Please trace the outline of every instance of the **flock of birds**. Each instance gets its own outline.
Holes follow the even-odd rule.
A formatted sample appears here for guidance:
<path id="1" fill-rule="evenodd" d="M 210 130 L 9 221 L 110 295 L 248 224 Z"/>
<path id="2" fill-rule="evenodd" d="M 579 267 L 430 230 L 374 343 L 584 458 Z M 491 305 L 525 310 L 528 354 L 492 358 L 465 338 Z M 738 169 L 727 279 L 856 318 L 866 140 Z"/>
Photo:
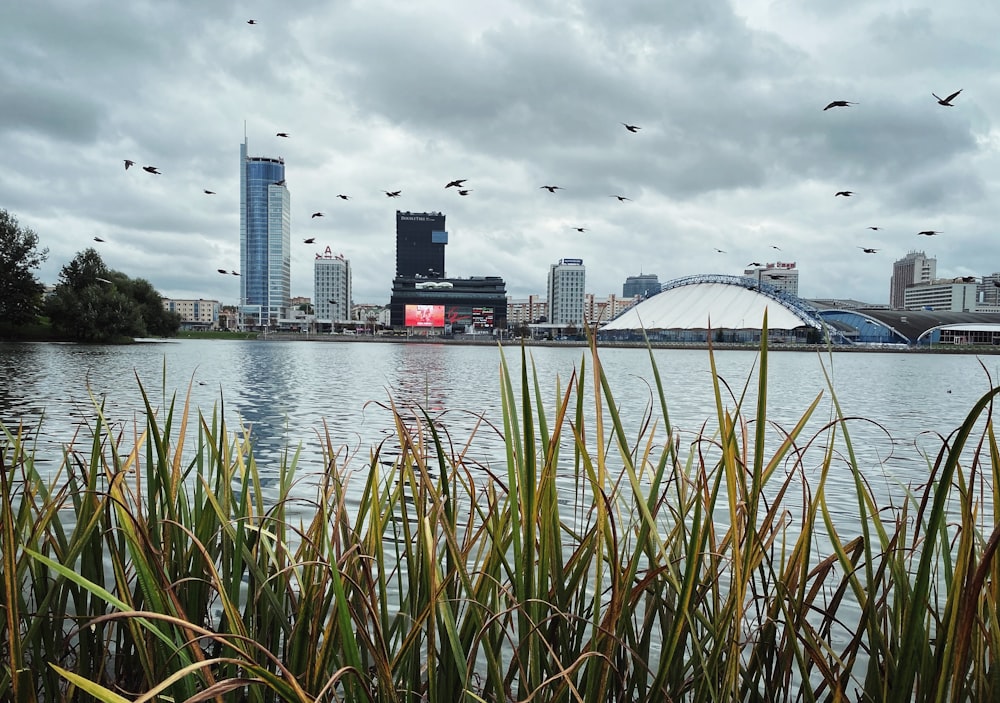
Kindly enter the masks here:
<path id="1" fill-rule="evenodd" d="M 960 89 L 943 98 L 932 92 L 931 94 L 936 100 L 938 105 L 946 107 L 954 107 L 953 101 L 961 94 L 963 89 Z M 823 109 L 823 112 L 834 108 L 845 107 L 850 107 L 859 103 L 845 100 L 835 100 L 826 105 Z M 940 231 L 932 230 L 922 230 L 917 233 L 918 236 L 935 236 L 943 233 Z M 874 254 L 878 253 L 879 249 L 871 247 L 859 246 L 863 253 L 868 254 Z M 853 191 L 845 190 L 835 192 L 835 197 L 850 197 L 854 195 Z M 875 231 L 882 230 L 877 226 L 870 226 L 866 228 Z"/>
<path id="2" fill-rule="evenodd" d="M 450 180 L 444 187 L 456 189 L 459 196 L 468 196 L 474 190 L 465 186 L 467 178 Z M 931 92 L 938 105 L 945 107 L 954 107 L 954 100 L 962 93 L 960 89 L 943 98 Z M 823 108 L 823 112 L 836 108 L 848 108 L 860 103 L 846 100 L 833 100 Z M 625 122 L 620 122 L 625 130 L 633 135 L 637 133 L 643 128 L 638 125 Z M 540 190 L 545 190 L 552 194 L 565 189 L 558 185 L 547 184 L 539 186 Z M 141 166 L 142 171 L 154 175 L 163 175 L 157 166 L 150 165 Z M 388 198 L 398 198 L 402 196 L 402 189 L 380 191 Z M 838 190 L 833 196 L 848 198 L 853 197 L 856 192 L 849 190 Z M 866 246 L 858 246 L 864 254 L 878 254 L 879 248 Z M 632 198 L 619 194 L 608 195 L 621 203 L 631 202 Z M 917 233 L 918 236 L 935 236 L 943 233 L 936 230 L 923 230 Z M 221 274 L 239 276 L 237 271 L 218 268 L 217 272 Z M 131 159 L 123 159 L 126 172 L 137 163 Z M 587 227 L 571 225 L 570 229 L 583 233 L 590 231 Z M 339 192 L 335 197 L 345 201 L 350 200 L 352 196 Z M 325 217 L 325 213 L 321 211 L 311 213 L 310 219 Z M 290 133 L 280 130 L 275 136 L 281 138 L 290 138 Z M 304 244 L 315 244 L 316 237 L 309 237 L 302 240 Z M 205 188 L 202 193 L 209 196 L 216 195 L 215 191 Z M 256 19 L 248 19 L 247 25 L 258 25 Z M 761 267 L 759 262 L 751 262 L 747 267 Z M 94 241 L 101 243 L 107 241 L 95 235 Z M 870 225 L 869 230 L 879 231 L 883 228 Z M 725 249 L 713 248 L 717 253 L 726 254 Z M 780 251 L 780 247 L 771 244 L 772 249 Z M 280 180 L 279 185 L 285 184 Z"/>
<path id="3" fill-rule="evenodd" d="M 444 188 L 455 188 L 459 196 L 467 196 L 474 190 L 464 186 L 468 178 L 452 180 L 445 184 Z M 157 166 L 147 165 L 140 168 L 147 173 L 157 175 L 163 175 Z M 562 186 L 554 185 L 543 185 L 539 188 L 553 194 L 559 190 L 566 190 Z M 402 196 L 402 189 L 381 191 L 389 198 L 397 198 Z M 642 127 L 625 122 L 621 123 L 629 133 L 637 133 Z M 136 165 L 136 161 L 132 159 L 123 159 L 125 171 L 128 171 L 132 166 Z M 619 202 L 630 202 L 631 198 L 618 194 L 607 196 L 614 198 Z M 218 268 L 217 273 L 222 274 L 240 276 L 237 271 Z M 327 214 L 322 211 L 311 212 L 310 219 L 321 218 Z M 290 133 L 283 131 L 275 133 L 275 137 L 290 138 Z M 346 201 L 351 199 L 350 195 L 339 193 L 334 197 Z M 572 226 L 571 229 L 581 233 L 589 231 L 586 227 Z M 314 236 L 302 240 L 304 244 L 314 244 L 316 240 Z M 205 188 L 202 192 L 206 195 L 216 195 L 215 191 Z M 107 241 L 95 235 L 94 242 L 103 243 Z M 256 24 L 256 20 L 249 20 L 247 24 Z M 284 185 L 284 180 L 276 182 L 277 185 Z"/>

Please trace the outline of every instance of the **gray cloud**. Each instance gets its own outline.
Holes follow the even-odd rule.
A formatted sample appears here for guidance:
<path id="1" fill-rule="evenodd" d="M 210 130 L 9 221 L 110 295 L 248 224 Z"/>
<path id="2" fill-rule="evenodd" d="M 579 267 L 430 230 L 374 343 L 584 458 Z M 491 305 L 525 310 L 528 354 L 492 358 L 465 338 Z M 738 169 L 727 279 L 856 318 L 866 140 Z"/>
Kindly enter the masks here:
<path id="1" fill-rule="evenodd" d="M 184 1 L 118 3 L 45 0 L 0 9 L 0 150 L 9 166 L 0 170 L 0 204 L 34 229 L 52 253 L 41 274 L 47 281 L 98 232 L 114 244 L 100 249 L 111 267 L 148 279 L 167 295 L 235 300 L 239 282 L 214 270 L 238 267 L 238 149 L 246 127 L 252 154 L 285 157 L 293 211 L 293 242 L 316 235 L 318 247 L 293 247 L 293 294 L 311 295 L 313 250 L 328 247 L 351 258 L 358 301 L 387 302 L 392 277 L 395 209 L 442 210 L 449 218 L 448 270 L 451 275 L 503 275 L 513 296 L 543 293 L 548 265 L 562 256 L 582 256 L 588 265 L 588 287 L 598 296 L 620 291 L 624 277 L 642 270 L 667 278 L 699 272 L 739 273 L 749 261 L 780 257 L 800 264 L 802 294 L 886 300 L 891 261 L 918 244 L 914 232 L 929 227 L 949 232 L 940 246 L 939 271 L 1000 268 L 1000 254 L 991 232 L 997 191 L 997 17 L 970 0 L 940 5 L 919 0 L 901 11 L 863 3 L 667 3 L 646 0 L 525 3 L 507 0 L 485 9 L 432 1 L 409 6 L 380 2 L 305 2 L 252 8 Z M 880 225 L 879 256 L 859 257 L 856 244 L 870 245 L 872 224 Z M 466 199 L 442 188 L 451 178 L 466 178 L 473 191 Z M 123 158 L 161 167 L 162 177 L 123 169 Z M 931 96 L 965 88 L 952 109 L 938 106 Z M 833 98 L 858 102 L 851 108 L 821 109 Z M 403 188 L 401 200 L 387 200 L 381 190 Z M 848 203 L 832 194 L 844 188 L 858 193 Z M 547 182 L 565 187 L 555 195 L 538 189 Z M 622 121 L 642 126 L 637 134 L 626 133 Z"/>

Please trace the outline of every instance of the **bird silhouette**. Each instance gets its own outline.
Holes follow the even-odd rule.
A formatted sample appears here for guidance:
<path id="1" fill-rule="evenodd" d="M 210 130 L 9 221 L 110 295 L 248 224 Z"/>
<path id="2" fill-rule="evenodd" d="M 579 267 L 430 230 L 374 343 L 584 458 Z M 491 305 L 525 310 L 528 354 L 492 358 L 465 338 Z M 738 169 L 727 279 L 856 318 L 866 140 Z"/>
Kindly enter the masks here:
<path id="1" fill-rule="evenodd" d="M 275 181 L 274 184 L 280 186 L 285 186 L 286 184 L 286 180 L 284 179 L 280 179 L 282 180 Z"/>
<path id="2" fill-rule="evenodd" d="M 128 159 L 124 159 L 124 166 L 125 170 L 128 170 L 131 166 L 135 164 L 136 163 L 132 160 Z"/>
<path id="3" fill-rule="evenodd" d="M 853 191 L 839 191 L 835 193 L 835 196 L 840 196 L 849 197 L 853 195 Z"/>
<path id="4" fill-rule="evenodd" d="M 144 165 L 143 170 L 149 173 L 159 175 L 161 174 L 157 167 L 151 166 L 145 166 Z"/>
<path id="5" fill-rule="evenodd" d="M 325 216 L 323 212 L 315 212 L 311 214 L 311 218 L 323 217 Z"/>
<path id="6" fill-rule="evenodd" d="M 608 197 L 618 198 L 617 199 L 619 202 L 630 201 L 631 199 L 627 197 L 619 195 L 612 195 Z"/>
<path id="7" fill-rule="evenodd" d="M 779 247 L 775 245 L 770 245 L 770 248 L 780 251 L 781 251 L 780 247 Z"/>
<path id="8" fill-rule="evenodd" d="M 545 185 L 544 185 L 539 188 L 541 189 L 545 189 L 552 193 L 559 189 L 563 189 L 563 188 L 559 186 Z"/>
<path id="9" fill-rule="evenodd" d="M 718 248 L 713 249 L 718 253 L 727 253 L 727 252 Z"/>
<path id="10" fill-rule="evenodd" d="M 338 194 L 336 197 L 343 200 L 349 200 L 349 196 L 347 195 L 342 194 Z"/>
<path id="11" fill-rule="evenodd" d="M 473 190 L 469 189 L 459 189 L 458 192 L 460 196 L 467 196 Z"/>
<path id="12" fill-rule="evenodd" d="M 844 100 L 836 100 L 831 102 L 822 110 L 825 111 L 835 107 L 850 107 L 848 106 L 857 104 L 858 103 Z"/>
<path id="13" fill-rule="evenodd" d="M 877 253 L 878 249 L 863 247 L 859 247 L 864 253 L 868 254 L 872 254 Z"/>
<path id="14" fill-rule="evenodd" d="M 203 192 L 205 194 L 212 195 L 216 194 L 215 192 L 207 189 L 204 189 Z"/>
<path id="15" fill-rule="evenodd" d="M 285 132 L 277 132 L 276 135 L 278 137 L 288 138 L 289 134 Z"/>
<path id="16" fill-rule="evenodd" d="M 630 132 L 635 133 L 642 128 L 640 127 L 635 125 L 631 125 L 623 122 L 624 123 L 620 123 Z"/>
<path id="17" fill-rule="evenodd" d="M 761 263 L 757 262 L 752 262 L 748 264 L 747 267 L 761 267 L 762 265 Z"/>
<path id="18" fill-rule="evenodd" d="M 241 275 L 240 273 L 235 271 L 231 271 L 231 274 L 235 276 L 239 276 Z"/>
<path id="19" fill-rule="evenodd" d="M 401 192 L 402 191 L 399 190 L 395 191 L 383 191 L 386 195 L 386 196 L 391 198 L 394 197 L 399 197 L 401 196 Z"/>
<path id="20" fill-rule="evenodd" d="M 941 233 L 940 231 L 926 230 L 925 231 L 921 231 L 917 233 L 919 237 L 919 235 L 928 236 L 933 236 Z"/>
<path id="21" fill-rule="evenodd" d="M 582 233 L 588 231 L 586 228 L 582 227 L 577 227 L 575 226 L 570 228 Z"/>
<path id="22" fill-rule="evenodd" d="M 251 19 L 247 21 L 247 24 L 252 25 L 256 25 L 257 23 L 257 21 L 253 19 Z"/>
<path id="23" fill-rule="evenodd" d="M 952 101 L 962 92 L 962 88 L 947 97 L 943 99 L 932 92 L 932 96 L 936 99 L 938 104 L 944 106 L 953 107 Z"/>
<path id="24" fill-rule="evenodd" d="M 875 231 L 880 231 L 882 228 L 878 226 L 870 226 L 866 228 Z"/>
<path id="25" fill-rule="evenodd" d="M 311 237 L 303 240 L 303 243 L 307 244 L 311 244 L 315 243 L 315 238 Z"/>
<path id="26" fill-rule="evenodd" d="M 450 182 L 446 184 L 445 188 L 456 187 L 460 188 L 467 179 L 457 179 Z"/>
<path id="27" fill-rule="evenodd" d="M 105 240 L 97 236 L 96 236 L 92 238 L 95 242 L 99 242 L 101 243 L 105 242 Z"/>
<path id="28" fill-rule="evenodd" d="M 218 268 L 217 271 L 220 274 L 227 274 L 228 272 L 228 271 L 224 269 Z"/>

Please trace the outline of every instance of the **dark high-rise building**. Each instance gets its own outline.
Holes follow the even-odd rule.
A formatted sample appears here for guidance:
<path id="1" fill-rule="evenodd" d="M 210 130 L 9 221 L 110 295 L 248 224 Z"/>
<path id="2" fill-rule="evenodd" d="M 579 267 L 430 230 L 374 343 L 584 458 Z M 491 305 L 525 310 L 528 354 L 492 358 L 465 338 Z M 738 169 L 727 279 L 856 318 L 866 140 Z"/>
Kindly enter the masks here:
<path id="1" fill-rule="evenodd" d="M 623 298 L 632 298 L 638 295 L 644 298 L 648 297 L 660 292 L 661 288 L 656 274 L 641 274 L 637 276 L 628 276 L 623 286 Z"/>
<path id="2" fill-rule="evenodd" d="M 421 213 L 396 211 L 396 277 L 422 277 L 439 278 L 445 276 L 445 247 L 448 241 L 448 234 L 445 228 L 445 216 L 441 213 Z"/>
<path id="3" fill-rule="evenodd" d="M 493 334 L 506 330 L 507 322 L 506 291 L 503 279 L 495 276 L 474 276 L 466 278 L 445 278 L 445 247 L 448 241 L 444 215 L 439 212 L 422 213 L 397 211 L 396 270 L 390 300 L 390 323 L 395 329 L 405 328 L 423 334 L 480 333 Z"/>

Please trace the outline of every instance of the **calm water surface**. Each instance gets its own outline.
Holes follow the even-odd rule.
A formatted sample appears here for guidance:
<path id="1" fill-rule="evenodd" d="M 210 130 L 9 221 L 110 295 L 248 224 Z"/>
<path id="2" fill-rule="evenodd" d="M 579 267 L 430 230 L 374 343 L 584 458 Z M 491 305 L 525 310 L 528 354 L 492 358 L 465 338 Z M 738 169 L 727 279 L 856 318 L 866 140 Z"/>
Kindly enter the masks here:
<path id="1" fill-rule="evenodd" d="M 464 443 L 479 418 L 500 427 L 500 352 L 496 347 L 362 342 L 272 342 L 233 340 L 184 340 L 123 346 L 89 346 L 37 343 L 0 344 L 0 420 L 12 429 L 20 423 L 38 436 L 38 457 L 55 468 L 63 446 L 77 429 L 93 424 L 95 402 L 103 403 L 108 419 L 126 428 L 145 421 L 139 386 L 140 382 L 156 408 L 165 408 L 174 396 L 180 405 L 190 386 L 193 404 L 208 416 L 217 407 L 234 430 L 240 421 L 249 426 L 262 476 L 275 475 L 285 449 L 301 446 L 300 475 L 324 470 L 318 437 L 326 431 L 345 456 L 360 454 L 348 467 L 365 468 L 370 448 L 391 436 L 392 416 L 385 407 L 390 398 L 409 413 L 418 406 L 441 420 L 455 442 Z M 839 353 L 779 352 L 769 355 L 768 420 L 789 429 L 819 394 L 824 394 L 807 436 L 814 435 L 832 415 L 832 402 L 823 370 L 828 372 L 844 414 L 860 418 L 849 425 L 856 452 L 871 481 L 889 491 L 925 480 L 928 466 L 921 452 L 934 452 L 941 442 L 935 436 L 953 431 L 1000 373 L 1000 357 L 895 353 Z M 692 441 L 706 423 L 714 425 L 715 410 L 708 353 L 703 350 L 657 350 L 653 353 L 665 386 L 671 423 L 683 440 Z M 600 357 L 626 424 L 634 437 L 651 398 L 652 372 L 648 352 L 640 349 L 601 349 Z M 583 347 L 532 347 L 528 351 L 551 414 L 558 384 L 563 389 L 574 372 L 585 375 L 587 389 L 593 389 L 592 364 Z M 758 355 L 751 351 L 717 351 L 716 365 L 734 397 L 747 392 L 743 415 L 754 417 Z M 480 429 L 471 455 L 503 471 L 503 451 L 499 433 Z M 520 348 L 503 351 L 513 374 L 520 374 Z M 846 473 L 831 480 L 849 486 Z M 723 400 L 731 410 L 737 404 L 731 396 Z M 823 457 L 817 446 L 815 464 Z"/>

